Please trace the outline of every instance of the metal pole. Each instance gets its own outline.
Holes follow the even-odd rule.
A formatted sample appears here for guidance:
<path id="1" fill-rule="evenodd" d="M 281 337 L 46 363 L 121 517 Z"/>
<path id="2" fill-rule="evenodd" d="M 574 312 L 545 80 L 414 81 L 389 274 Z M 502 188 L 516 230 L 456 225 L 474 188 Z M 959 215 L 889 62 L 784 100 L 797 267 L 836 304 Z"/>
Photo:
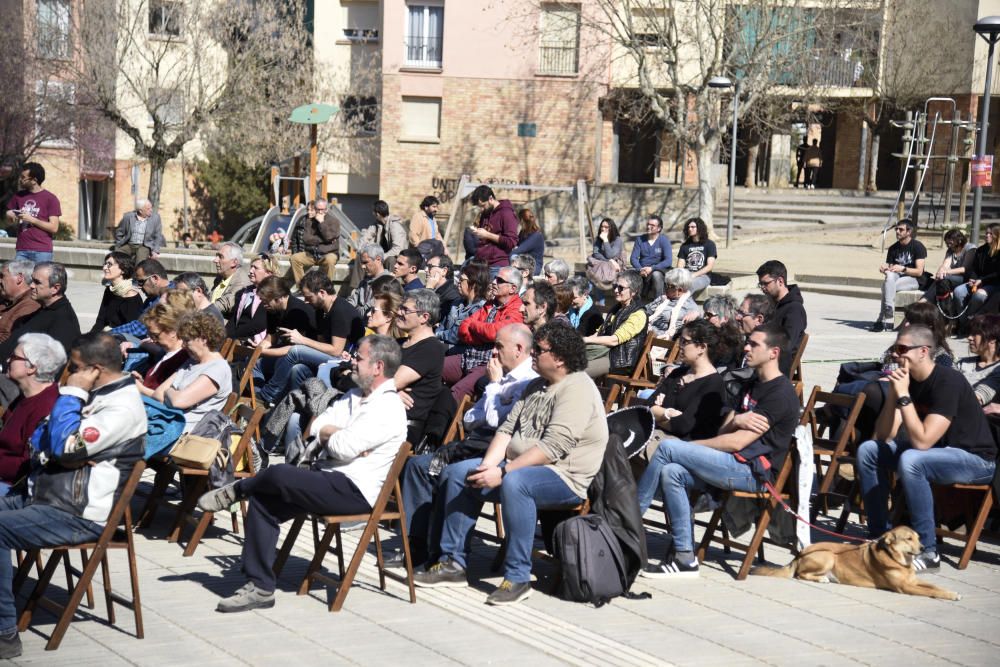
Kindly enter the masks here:
<path id="1" fill-rule="evenodd" d="M 733 110 L 730 163 L 729 176 L 728 215 L 727 221 L 726 238 L 726 249 L 730 247 L 733 234 L 733 222 L 736 167 L 737 136 L 738 122 L 738 110 L 740 90 L 740 81 L 737 79 L 733 102 Z"/>
<path id="2" fill-rule="evenodd" d="M 980 124 L 977 151 L 976 156 L 980 158 L 985 157 L 987 138 L 987 131 L 989 112 L 994 49 L 1000 36 L 991 33 L 987 39 L 989 45 L 984 96 Z M 982 192 L 982 186 L 975 186 L 974 195 L 972 229 L 972 242 L 978 244 L 981 214 Z"/>

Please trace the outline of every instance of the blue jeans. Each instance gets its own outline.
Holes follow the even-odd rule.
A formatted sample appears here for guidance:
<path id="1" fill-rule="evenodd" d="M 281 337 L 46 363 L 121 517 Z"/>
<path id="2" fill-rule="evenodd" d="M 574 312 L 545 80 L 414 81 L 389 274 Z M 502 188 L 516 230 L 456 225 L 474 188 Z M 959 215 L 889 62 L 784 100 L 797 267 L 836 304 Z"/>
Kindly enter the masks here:
<path id="1" fill-rule="evenodd" d="M 15 253 L 15 260 L 27 260 L 35 263 L 46 262 L 52 262 L 54 253 L 50 252 L 25 250 L 17 250 Z"/>
<path id="2" fill-rule="evenodd" d="M 926 550 L 936 551 L 936 530 L 931 483 L 946 484 L 958 483 L 971 484 L 985 484 L 992 480 L 995 464 L 965 450 L 953 447 L 936 447 L 926 450 L 911 449 L 908 442 L 868 440 L 860 445 L 858 451 L 858 471 L 870 537 L 877 538 L 891 528 L 887 509 L 890 486 L 888 471 L 895 470 L 902 485 L 910 515 L 911 526 L 917 531 L 921 543 Z"/>
<path id="3" fill-rule="evenodd" d="M 466 487 L 466 478 L 481 462 L 482 458 L 474 458 L 447 466 L 441 476 L 440 487 L 443 493 L 443 507 L 445 516 L 440 545 L 441 558 L 449 558 L 465 569 L 470 538 L 483 504 L 487 502 L 502 502 L 502 517 L 506 533 L 507 548 L 504 566 L 504 578 L 513 583 L 530 582 L 531 558 L 538 509 L 568 507 L 583 502 L 552 469 L 544 466 L 535 466 L 518 469 L 507 474 L 498 488 L 486 489 Z"/>
<path id="4" fill-rule="evenodd" d="M 274 358 L 263 358 L 259 360 L 253 372 L 258 397 L 274 404 L 284 397 L 291 388 L 300 386 L 307 378 L 315 377 L 316 371 L 320 365 L 334 358 L 305 345 L 293 345 L 285 356 Z M 266 373 L 270 370 L 269 377 Z"/>
<path id="5" fill-rule="evenodd" d="M 980 285 L 976 292 L 968 300 L 968 307 L 960 319 L 964 322 L 973 317 L 984 304 L 995 288 L 994 286 Z M 961 312 L 965 305 L 966 300 L 970 293 L 969 285 L 964 283 L 954 288 L 952 295 L 954 305 L 957 309 L 956 312 Z"/>
<path id="6" fill-rule="evenodd" d="M 689 496 L 691 490 L 705 490 L 711 487 L 727 490 L 760 491 L 761 484 L 754 478 L 750 467 L 736 460 L 732 454 L 694 443 L 673 439 L 663 439 L 638 483 L 638 499 L 641 513 L 645 514 L 657 493 L 662 497 L 670 524 L 676 550 L 680 552 L 694 551 L 692 518 Z"/>
<path id="7" fill-rule="evenodd" d="M 12 586 L 14 569 L 11 558 L 11 549 L 25 550 L 63 544 L 76 544 L 97 539 L 103 529 L 101 525 L 47 505 L 25 505 L 25 496 L 17 495 L 0 498 L 0 635 L 16 631 L 16 609 Z"/>

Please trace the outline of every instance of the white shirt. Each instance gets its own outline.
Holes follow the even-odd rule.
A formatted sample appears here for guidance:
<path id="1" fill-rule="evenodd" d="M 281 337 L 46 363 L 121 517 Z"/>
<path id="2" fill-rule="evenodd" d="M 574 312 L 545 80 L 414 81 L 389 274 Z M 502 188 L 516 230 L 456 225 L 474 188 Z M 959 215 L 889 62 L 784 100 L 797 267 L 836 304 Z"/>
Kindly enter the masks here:
<path id="1" fill-rule="evenodd" d="M 347 476 L 359 489 L 370 505 L 374 504 L 401 444 L 406 439 L 407 425 L 405 409 L 396 391 L 394 381 L 390 379 L 378 386 L 368 397 L 364 397 L 359 389 L 353 389 L 336 401 L 313 421 L 311 433 L 319 433 L 323 427 L 332 425 L 341 428 L 324 442 L 327 458 L 319 461 L 319 466 L 326 470 L 336 470 Z M 367 451 L 367 456 L 360 456 Z"/>
<path id="2" fill-rule="evenodd" d="M 495 431 L 506 418 L 516 403 L 522 396 L 528 384 L 539 376 L 532 368 L 532 361 L 530 356 L 508 373 L 504 375 L 496 382 L 489 383 L 485 388 L 482 398 L 471 408 L 466 413 L 463 418 L 466 429 L 471 430 L 484 428 Z"/>

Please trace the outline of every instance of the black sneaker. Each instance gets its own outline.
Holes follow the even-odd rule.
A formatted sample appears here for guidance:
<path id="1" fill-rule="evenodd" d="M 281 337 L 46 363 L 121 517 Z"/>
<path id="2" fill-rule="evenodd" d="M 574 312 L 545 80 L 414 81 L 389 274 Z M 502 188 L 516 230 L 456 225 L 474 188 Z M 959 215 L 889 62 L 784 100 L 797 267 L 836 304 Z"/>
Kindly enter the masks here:
<path id="1" fill-rule="evenodd" d="M 938 571 L 940 568 L 940 557 L 936 551 L 924 550 L 913 559 L 912 565 L 917 574 L 925 571 Z"/>
<path id="2" fill-rule="evenodd" d="M 641 571 L 642 576 L 649 578 L 697 578 L 699 575 L 699 565 L 697 559 L 689 563 L 684 563 L 675 557 L 657 564 L 648 564 L 645 569 Z"/>
<path id="3" fill-rule="evenodd" d="M 22 644 L 18 632 L 15 630 L 11 636 L 0 636 L 0 658 L 5 660 L 14 658 L 22 655 Z"/>
<path id="4" fill-rule="evenodd" d="M 446 560 L 434 564 L 424 572 L 414 572 L 414 582 L 417 587 L 467 587 L 468 583 L 465 569 L 450 560 Z"/>
<path id="5" fill-rule="evenodd" d="M 261 591 L 251 581 L 237 591 L 233 595 L 220 601 L 217 606 L 217 611 L 223 613 L 237 613 L 259 608 L 271 608 L 275 605 L 274 592 Z"/>
<path id="6" fill-rule="evenodd" d="M 880 319 L 872 324 L 869 330 L 872 332 L 879 333 L 886 331 L 886 327 L 884 322 Z"/>
<path id="7" fill-rule="evenodd" d="M 495 591 L 490 594 L 487 599 L 486 604 L 497 606 L 498 605 L 513 604 L 525 599 L 531 595 L 532 589 L 530 582 L 515 583 L 504 579 Z"/>

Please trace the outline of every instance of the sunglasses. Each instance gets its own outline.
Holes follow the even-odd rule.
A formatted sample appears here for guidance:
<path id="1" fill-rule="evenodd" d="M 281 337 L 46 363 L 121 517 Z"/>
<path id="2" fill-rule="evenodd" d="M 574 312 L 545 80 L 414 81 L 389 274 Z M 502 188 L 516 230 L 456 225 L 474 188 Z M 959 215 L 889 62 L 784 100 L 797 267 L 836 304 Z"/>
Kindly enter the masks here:
<path id="1" fill-rule="evenodd" d="M 498 276 L 493 280 L 494 284 L 501 285 L 512 285 L 513 283 L 502 278 Z"/>
<path id="2" fill-rule="evenodd" d="M 890 352 L 899 356 L 903 355 L 912 350 L 917 349 L 924 347 L 930 347 L 926 345 L 913 345 L 895 344 L 889 347 Z"/>
<path id="3" fill-rule="evenodd" d="M 532 355 L 537 357 L 549 352 L 551 352 L 551 348 L 542 348 L 540 345 L 536 344 L 532 346 L 531 353 Z"/>
<path id="4" fill-rule="evenodd" d="M 713 312 L 707 310 L 703 312 L 703 315 L 705 319 L 710 319 L 714 318 L 718 316 L 718 314 Z"/>
<path id="5" fill-rule="evenodd" d="M 626 285 L 619 285 L 615 284 L 612 291 L 619 292 L 631 289 Z"/>

